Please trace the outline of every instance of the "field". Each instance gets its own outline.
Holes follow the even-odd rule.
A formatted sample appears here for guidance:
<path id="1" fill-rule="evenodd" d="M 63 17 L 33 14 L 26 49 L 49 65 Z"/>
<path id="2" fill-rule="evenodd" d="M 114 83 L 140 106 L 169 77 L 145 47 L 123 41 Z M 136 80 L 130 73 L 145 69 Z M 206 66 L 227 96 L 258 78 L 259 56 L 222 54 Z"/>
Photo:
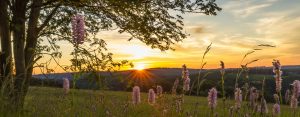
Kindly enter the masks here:
<path id="1" fill-rule="evenodd" d="M 81 117 L 93 116 L 110 117 L 160 117 L 164 116 L 173 117 L 179 116 L 184 117 L 189 115 L 195 117 L 204 117 L 211 116 L 210 110 L 207 105 L 207 97 L 185 96 L 184 98 L 184 102 L 182 106 L 182 112 L 180 113 L 176 112 L 176 108 L 173 106 L 174 102 L 171 94 L 166 94 L 162 97 L 157 99 L 156 104 L 152 105 L 148 104 L 147 99 L 147 93 L 142 93 L 141 96 L 142 103 L 134 106 L 131 102 L 131 92 L 111 91 L 89 90 L 71 90 L 70 94 L 66 96 L 63 95 L 63 90 L 60 88 L 38 87 L 31 87 L 26 98 L 24 111 L 21 113 L 16 113 L 12 115 L 8 112 L 3 112 L 0 116 L 23 116 L 46 117 L 57 117 L 61 116 L 70 117 L 76 116 Z M 229 117 L 229 108 L 233 105 L 233 101 L 227 101 L 226 108 L 227 109 L 223 110 L 223 106 L 221 99 L 218 99 L 218 106 L 216 111 L 219 117 Z M 291 110 L 288 105 L 281 105 L 281 117 L 291 117 L 292 115 Z M 268 104 L 269 112 L 267 116 L 271 116 L 272 110 L 272 104 Z M 243 102 L 244 106 L 241 110 L 241 113 L 246 113 L 242 111 L 250 108 L 244 108 L 247 102 Z M 250 115 L 253 116 L 260 116 L 260 113 Z M 299 114 L 295 116 L 300 116 L 298 111 Z"/>

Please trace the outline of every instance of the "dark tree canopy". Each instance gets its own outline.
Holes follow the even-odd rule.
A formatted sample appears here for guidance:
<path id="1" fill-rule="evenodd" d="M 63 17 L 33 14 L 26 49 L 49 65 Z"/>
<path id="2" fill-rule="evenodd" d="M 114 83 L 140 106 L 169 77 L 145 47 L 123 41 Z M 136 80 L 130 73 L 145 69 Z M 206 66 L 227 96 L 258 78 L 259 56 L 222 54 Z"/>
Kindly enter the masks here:
<path id="1" fill-rule="evenodd" d="M 187 34 L 182 31 L 183 23 L 183 19 L 180 15 L 180 13 L 203 13 L 207 15 L 216 15 L 217 11 L 222 10 L 215 4 L 214 0 L 197 0 L 193 2 L 189 0 L 176 0 L 172 1 L 152 0 L 110 0 L 106 1 L 94 0 L 82 0 L 78 2 L 74 0 L 70 2 L 63 1 L 49 2 L 49 4 L 45 5 L 41 12 L 40 22 L 46 21 L 48 14 L 54 14 L 50 20 L 47 27 L 42 31 L 41 36 L 57 35 L 58 36 L 66 36 L 69 38 L 56 38 L 59 39 L 71 39 L 70 26 L 69 28 L 70 18 L 77 13 L 84 13 L 89 34 L 94 34 L 102 30 L 112 30 L 117 29 L 121 33 L 129 33 L 132 37 L 128 40 L 134 39 L 138 39 L 153 48 L 158 48 L 162 50 L 170 49 L 171 45 L 186 38 Z M 177 12 L 171 12 L 173 11 L 179 11 Z"/>
<path id="2" fill-rule="evenodd" d="M 112 61 L 112 54 L 106 51 L 105 42 L 101 37 L 96 37 L 97 33 L 104 30 L 117 30 L 121 33 L 127 33 L 132 36 L 127 40 L 137 39 L 141 41 L 152 48 L 157 48 L 164 51 L 172 48 L 172 44 L 177 43 L 188 36 L 183 30 L 184 24 L 182 14 L 189 13 L 200 13 L 208 15 L 215 15 L 222 9 L 216 5 L 215 0 L 0 0 L 0 16 L 1 62 L 1 79 L 0 86 L 6 81 L 12 81 L 7 88 L 9 91 L 8 95 L 18 107 L 22 107 L 27 90 L 29 86 L 29 81 L 32 76 L 33 68 L 37 60 L 49 54 L 52 58 L 61 57 L 59 46 L 55 44 L 58 41 L 68 41 L 73 45 L 70 21 L 72 17 L 77 14 L 83 14 L 85 18 L 86 29 L 87 30 L 85 44 L 79 46 L 72 54 L 80 57 L 76 59 L 72 59 L 73 64 L 80 65 L 84 71 L 97 70 L 104 70 L 127 63 L 127 61 L 115 62 Z M 42 42 L 48 42 L 48 45 L 43 45 Z"/>

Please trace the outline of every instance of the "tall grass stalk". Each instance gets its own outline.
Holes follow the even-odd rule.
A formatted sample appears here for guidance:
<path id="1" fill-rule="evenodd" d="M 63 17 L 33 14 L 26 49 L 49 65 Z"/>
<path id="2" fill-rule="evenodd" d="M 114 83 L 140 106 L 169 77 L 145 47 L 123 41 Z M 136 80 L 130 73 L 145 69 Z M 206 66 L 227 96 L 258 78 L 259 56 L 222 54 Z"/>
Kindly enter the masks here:
<path id="1" fill-rule="evenodd" d="M 261 97 L 260 108 L 260 112 L 261 116 L 265 116 L 263 115 L 268 112 L 265 97 L 264 99 L 264 95 L 265 87 L 264 89 L 265 85 L 265 76 L 262 83 L 262 86 Z"/>
<path id="2" fill-rule="evenodd" d="M 247 52 L 243 57 L 240 63 L 241 69 L 238 69 L 238 72 L 235 79 L 235 88 L 238 88 L 238 81 L 241 75 L 244 71 L 243 66 L 247 66 L 249 64 L 253 63 L 253 62 L 249 62 L 245 65 L 242 65 L 243 61 L 247 58 L 247 56 L 255 52 L 256 51 L 249 51 L 251 52 Z M 254 61 L 255 63 L 255 60 L 253 60 Z"/>
<path id="3" fill-rule="evenodd" d="M 206 64 L 206 62 L 204 62 L 205 57 L 210 50 L 212 45 L 212 43 L 209 44 L 211 45 L 208 45 L 202 57 L 201 64 L 200 63 L 201 67 L 200 70 L 199 70 L 197 79 L 193 81 L 195 82 L 192 83 L 191 89 L 189 95 L 191 95 L 193 89 L 196 82 L 197 82 L 197 89 L 196 92 L 197 90 L 196 94 L 198 97 L 201 86 L 205 80 L 201 80 L 200 82 L 201 74 L 201 73 L 203 69 Z M 208 75 L 208 72 L 207 74 L 202 77 L 204 77 Z"/>
<path id="4" fill-rule="evenodd" d="M 224 83 L 225 83 L 224 79 L 225 71 L 225 65 L 223 61 L 220 61 L 221 71 L 220 69 L 221 76 L 221 80 L 222 90 L 222 94 L 223 108 L 223 112 L 225 112 L 225 106 L 226 108 L 225 103 L 226 97 L 225 92 L 225 88 Z"/>

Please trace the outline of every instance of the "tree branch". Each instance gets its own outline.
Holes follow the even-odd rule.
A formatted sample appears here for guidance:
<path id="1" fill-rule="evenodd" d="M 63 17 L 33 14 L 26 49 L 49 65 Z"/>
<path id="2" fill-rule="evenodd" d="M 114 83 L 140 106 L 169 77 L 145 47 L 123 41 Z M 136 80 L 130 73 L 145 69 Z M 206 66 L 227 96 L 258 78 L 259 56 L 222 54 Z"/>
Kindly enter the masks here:
<path id="1" fill-rule="evenodd" d="M 190 10 L 186 10 L 178 9 L 174 9 L 172 10 L 179 11 L 190 13 L 206 13 L 202 11 Z"/>
<path id="2" fill-rule="evenodd" d="M 35 5 L 31 4 L 31 5 L 27 7 L 27 10 L 33 8 L 40 7 L 41 8 L 45 6 L 49 5 L 53 3 L 58 2 L 57 0 L 51 0 L 47 1 L 39 5 Z"/>
<path id="3" fill-rule="evenodd" d="M 38 32 L 39 32 L 45 28 L 48 24 L 49 22 L 53 17 L 57 11 L 60 6 L 60 4 L 58 4 L 51 12 L 47 17 L 43 23 L 43 25 L 42 23 L 40 27 L 38 27 Z"/>

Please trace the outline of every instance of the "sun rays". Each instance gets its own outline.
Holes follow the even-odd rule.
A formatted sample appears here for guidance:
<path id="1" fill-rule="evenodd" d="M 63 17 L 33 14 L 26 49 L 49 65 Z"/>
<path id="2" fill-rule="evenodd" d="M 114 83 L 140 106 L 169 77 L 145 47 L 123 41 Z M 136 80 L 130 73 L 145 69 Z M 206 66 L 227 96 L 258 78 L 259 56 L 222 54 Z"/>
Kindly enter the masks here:
<path id="1" fill-rule="evenodd" d="M 131 71 L 130 72 L 127 76 L 126 79 L 130 82 L 135 85 L 149 87 L 152 83 L 153 85 L 153 78 L 155 78 L 155 76 L 151 73 L 150 69 L 145 69 L 144 65 L 142 64 L 139 65 L 133 68 L 135 69 Z"/>

